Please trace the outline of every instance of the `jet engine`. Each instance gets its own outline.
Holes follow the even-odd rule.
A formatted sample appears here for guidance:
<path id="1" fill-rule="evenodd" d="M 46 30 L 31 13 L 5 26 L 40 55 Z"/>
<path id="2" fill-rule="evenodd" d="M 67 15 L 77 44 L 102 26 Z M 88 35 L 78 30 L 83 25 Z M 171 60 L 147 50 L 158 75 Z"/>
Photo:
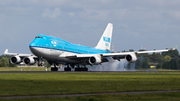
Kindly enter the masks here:
<path id="1" fill-rule="evenodd" d="M 100 64 L 102 62 L 100 57 L 96 56 L 93 56 L 89 58 L 89 62 L 91 65 L 94 64 Z"/>
<path id="2" fill-rule="evenodd" d="M 24 58 L 24 63 L 28 65 L 32 65 L 36 63 L 36 62 L 33 57 L 28 57 Z"/>
<path id="3" fill-rule="evenodd" d="M 126 58 L 125 56 L 126 61 L 130 62 L 134 62 L 137 61 L 137 58 L 135 54 L 134 53 L 130 53 L 132 54 L 126 55 Z"/>
<path id="4" fill-rule="evenodd" d="M 23 61 L 21 59 L 18 55 L 16 56 L 11 57 L 10 62 L 13 64 L 19 64 Z"/>

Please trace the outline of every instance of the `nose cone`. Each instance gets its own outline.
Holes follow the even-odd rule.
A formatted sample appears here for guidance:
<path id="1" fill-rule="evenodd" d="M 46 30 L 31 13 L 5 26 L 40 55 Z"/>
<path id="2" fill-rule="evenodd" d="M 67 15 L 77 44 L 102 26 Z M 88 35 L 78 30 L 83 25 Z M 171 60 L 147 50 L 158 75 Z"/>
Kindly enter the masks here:
<path id="1" fill-rule="evenodd" d="M 28 46 L 31 47 L 35 47 L 36 46 L 35 43 L 31 42 L 32 43 Z"/>
<path id="2" fill-rule="evenodd" d="M 30 43 L 29 47 L 31 51 L 34 55 L 37 55 L 38 52 L 37 47 L 37 42 L 39 42 L 35 39 Z"/>
<path id="3" fill-rule="evenodd" d="M 37 55 L 38 50 L 34 47 L 29 46 L 31 52 L 35 55 Z"/>

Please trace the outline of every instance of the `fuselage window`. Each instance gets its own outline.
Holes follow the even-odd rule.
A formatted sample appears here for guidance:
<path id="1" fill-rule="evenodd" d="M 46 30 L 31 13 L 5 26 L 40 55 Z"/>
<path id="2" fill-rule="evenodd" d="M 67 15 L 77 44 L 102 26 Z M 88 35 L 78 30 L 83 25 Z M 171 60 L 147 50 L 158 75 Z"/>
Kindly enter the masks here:
<path id="1" fill-rule="evenodd" d="M 37 36 L 34 38 L 43 38 L 38 36 Z"/>

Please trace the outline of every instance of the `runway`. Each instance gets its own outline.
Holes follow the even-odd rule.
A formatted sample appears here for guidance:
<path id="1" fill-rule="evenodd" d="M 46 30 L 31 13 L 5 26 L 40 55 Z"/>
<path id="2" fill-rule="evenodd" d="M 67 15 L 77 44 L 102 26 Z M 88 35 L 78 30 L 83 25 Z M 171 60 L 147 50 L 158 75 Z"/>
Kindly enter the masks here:
<path id="1" fill-rule="evenodd" d="M 107 73 L 106 72 L 108 73 L 110 72 L 121 73 L 180 73 L 180 71 L 0 71 L 0 73 L 90 73 L 95 72 L 93 73 L 98 72 L 96 73 L 101 72 Z"/>
<path id="2" fill-rule="evenodd" d="M 146 91 L 132 92 L 123 92 L 109 93 L 99 93 L 85 94 L 76 94 L 62 95 L 41 95 L 27 96 L 12 96 L 4 97 L 0 97 L 0 99 L 17 99 L 32 98 L 37 98 L 52 97 L 71 97 L 82 96 L 86 96 L 101 95 L 133 95 L 146 94 L 161 93 L 167 93 L 176 92 L 180 92 L 180 90 L 172 90 L 168 91 Z"/>

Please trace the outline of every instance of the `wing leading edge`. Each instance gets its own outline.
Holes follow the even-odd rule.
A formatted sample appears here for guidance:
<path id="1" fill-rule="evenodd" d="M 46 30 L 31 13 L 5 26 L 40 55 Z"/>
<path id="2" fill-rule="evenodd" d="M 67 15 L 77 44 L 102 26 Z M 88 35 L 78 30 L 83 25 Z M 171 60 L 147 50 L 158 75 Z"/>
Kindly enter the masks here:
<path id="1" fill-rule="evenodd" d="M 75 54 L 66 56 L 68 59 L 68 57 L 71 58 L 69 57 L 78 58 L 86 58 L 99 55 L 99 56 L 106 57 L 125 57 L 127 55 L 134 54 L 132 55 L 137 54 L 149 53 L 153 53 L 156 52 L 154 53 L 162 52 L 166 52 L 170 50 L 175 50 L 176 48 L 177 47 L 170 49 L 159 50 L 145 51 L 131 52 L 116 53 L 110 53 L 96 54 Z"/>
<path id="2" fill-rule="evenodd" d="M 8 49 L 6 49 L 3 55 L 6 55 L 17 56 L 17 55 L 21 57 L 30 57 L 37 58 L 37 56 L 30 54 L 26 54 L 14 53 L 10 53 L 9 54 Z"/>

